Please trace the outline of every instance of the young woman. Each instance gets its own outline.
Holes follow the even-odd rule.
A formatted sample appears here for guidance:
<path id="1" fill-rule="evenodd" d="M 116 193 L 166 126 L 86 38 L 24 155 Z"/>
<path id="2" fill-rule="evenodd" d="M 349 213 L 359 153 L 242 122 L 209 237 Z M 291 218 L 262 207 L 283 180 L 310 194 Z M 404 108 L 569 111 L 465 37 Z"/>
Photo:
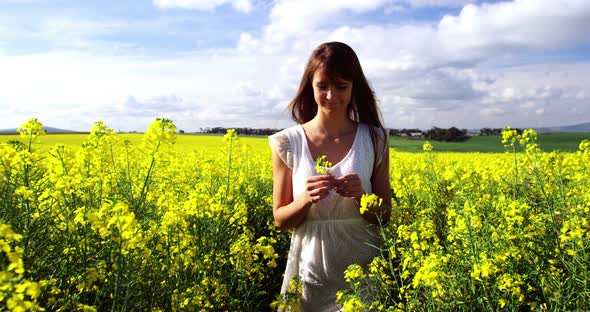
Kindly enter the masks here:
<path id="1" fill-rule="evenodd" d="M 276 227 L 285 230 L 293 229 L 291 244 L 282 289 L 285 293 L 290 280 L 297 275 L 301 278 L 303 285 L 303 299 L 300 306 L 303 311 L 331 311 L 341 309 L 336 303 L 336 292 L 347 287 L 343 272 L 350 265 L 356 263 L 366 266 L 380 252 L 373 246 L 379 246 L 380 242 L 375 234 L 375 227 L 370 225 L 388 221 L 391 209 L 391 192 L 389 180 L 389 159 L 387 135 L 381 121 L 374 94 L 365 77 L 356 54 L 348 45 L 338 42 L 323 43 L 314 50 L 308 62 L 298 91 L 290 106 L 291 114 L 298 125 L 284 130 L 269 137 L 273 153 L 273 213 Z M 360 215 L 359 201 L 363 193 L 373 193 L 383 199 L 382 205 Z M 316 172 L 316 160 L 323 155 L 333 164 L 326 175 Z"/>

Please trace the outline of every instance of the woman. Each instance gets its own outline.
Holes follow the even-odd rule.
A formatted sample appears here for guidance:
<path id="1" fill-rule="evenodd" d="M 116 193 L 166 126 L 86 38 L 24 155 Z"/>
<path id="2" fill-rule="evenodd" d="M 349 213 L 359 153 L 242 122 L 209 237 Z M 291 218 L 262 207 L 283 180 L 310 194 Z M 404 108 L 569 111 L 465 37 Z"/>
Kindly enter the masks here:
<path id="1" fill-rule="evenodd" d="M 336 292 L 346 288 L 343 272 L 351 264 L 356 263 L 366 266 L 380 251 L 374 247 L 380 245 L 372 225 L 389 221 L 391 206 L 391 193 L 389 179 L 389 158 L 387 136 L 381 121 L 374 94 L 365 77 L 355 52 L 347 44 L 336 42 L 321 44 L 312 54 L 305 69 L 299 89 L 290 106 L 291 114 L 298 125 L 284 130 L 269 137 L 273 153 L 273 214 L 276 227 L 285 230 L 294 229 L 282 289 L 285 293 L 289 282 L 294 276 L 300 276 L 303 286 L 303 298 L 301 305 L 302 311 L 331 311 L 340 309 L 336 303 Z M 382 204 L 361 215 L 359 211 L 359 200 L 364 193 L 373 193 L 383 199 Z M 333 165 L 326 174 L 317 174 L 315 160 L 324 155 Z"/>

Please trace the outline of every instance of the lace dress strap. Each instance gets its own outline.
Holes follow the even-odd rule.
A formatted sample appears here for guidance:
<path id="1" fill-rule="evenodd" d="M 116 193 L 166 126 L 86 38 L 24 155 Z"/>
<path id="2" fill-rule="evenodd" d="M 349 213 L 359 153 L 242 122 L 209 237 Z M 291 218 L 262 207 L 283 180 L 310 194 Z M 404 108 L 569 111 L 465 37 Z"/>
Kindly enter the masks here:
<path id="1" fill-rule="evenodd" d="M 293 148 L 286 131 L 283 130 L 268 137 L 270 146 L 273 151 L 276 151 L 282 160 L 287 166 L 288 168 L 293 169 Z"/>

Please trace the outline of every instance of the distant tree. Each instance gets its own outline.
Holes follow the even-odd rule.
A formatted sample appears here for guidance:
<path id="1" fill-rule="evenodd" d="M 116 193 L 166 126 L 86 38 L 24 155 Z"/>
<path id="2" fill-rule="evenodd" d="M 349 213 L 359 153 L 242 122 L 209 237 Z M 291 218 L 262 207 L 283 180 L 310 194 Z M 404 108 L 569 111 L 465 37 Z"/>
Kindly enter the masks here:
<path id="1" fill-rule="evenodd" d="M 496 136 L 501 135 L 502 129 L 503 128 L 489 128 L 485 127 L 487 128 L 481 128 L 480 131 L 480 135 L 483 136 Z"/>
<path id="2" fill-rule="evenodd" d="M 502 132 L 503 128 L 481 128 L 480 131 L 480 135 L 485 136 L 500 136 Z M 518 134 L 522 134 L 523 133 L 523 129 L 519 128 L 512 128 L 512 129 L 517 131 Z"/>
<path id="3" fill-rule="evenodd" d="M 185 132 L 185 131 L 181 129 L 180 131 L 179 129 L 179 133 L 184 134 Z"/>
<path id="4" fill-rule="evenodd" d="M 240 135 L 271 135 L 275 133 L 280 131 L 281 129 L 264 128 L 258 129 L 242 127 L 241 128 L 229 127 L 235 129 L 239 136 Z M 214 127 L 212 128 L 201 128 L 201 133 L 220 134 L 225 134 L 229 128 L 223 127 Z"/>
<path id="5" fill-rule="evenodd" d="M 483 136 L 487 136 L 491 135 L 492 131 L 492 129 L 490 128 L 481 128 L 480 131 L 480 135 Z"/>
<path id="6" fill-rule="evenodd" d="M 452 127 L 447 129 L 435 127 L 433 127 L 425 133 L 425 137 L 430 140 L 451 142 L 452 141 L 458 142 L 459 141 L 464 141 L 468 139 L 467 133 L 467 129 L 460 130 L 456 127 Z"/>

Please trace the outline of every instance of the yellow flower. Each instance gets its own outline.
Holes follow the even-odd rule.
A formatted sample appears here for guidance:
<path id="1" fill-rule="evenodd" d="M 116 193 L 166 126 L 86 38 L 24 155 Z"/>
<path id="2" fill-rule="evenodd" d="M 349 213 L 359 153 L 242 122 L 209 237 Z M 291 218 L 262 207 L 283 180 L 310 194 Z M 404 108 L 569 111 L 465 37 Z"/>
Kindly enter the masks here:
<path id="1" fill-rule="evenodd" d="M 30 118 L 26 123 L 22 124 L 20 128 L 17 129 L 17 131 L 23 139 L 35 140 L 37 138 L 41 135 L 43 135 L 46 133 L 41 122 L 40 122 L 35 118 Z"/>
<path id="2" fill-rule="evenodd" d="M 226 142 L 232 142 L 237 140 L 238 138 L 237 132 L 236 130 L 232 128 L 233 129 L 228 129 L 226 133 L 223 137 L 223 140 Z"/>
<path id="3" fill-rule="evenodd" d="M 144 134 L 142 141 L 142 147 L 145 149 L 150 150 L 162 144 L 174 145 L 176 141 L 176 127 L 171 119 L 163 118 L 156 118 L 156 120 L 150 125 L 148 129 Z"/>
<path id="4" fill-rule="evenodd" d="M 372 209 L 381 205 L 383 201 L 383 199 L 372 193 L 366 193 L 361 196 L 360 205 L 360 213 L 363 214 L 368 211 Z"/>
<path id="5" fill-rule="evenodd" d="M 41 293 L 41 289 L 38 283 L 34 282 L 28 282 L 26 285 L 26 294 L 32 298 L 34 299 L 38 298 Z"/>
<path id="6" fill-rule="evenodd" d="M 352 264 L 354 265 L 351 265 L 345 270 L 344 275 L 346 282 L 351 282 L 360 279 L 364 279 L 366 276 L 361 266 L 357 264 Z"/>
<path id="7" fill-rule="evenodd" d="M 523 132 L 519 141 L 520 145 L 524 145 L 529 143 L 533 143 L 537 141 L 537 132 L 533 129 L 525 129 Z"/>
<path id="8" fill-rule="evenodd" d="M 77 307 L 79 311 L 88 312 L 94 312 L 98 311 L 94 307 L 83 304 L 78 304 L 78 307 Z"/>
<path id="9" fill-rule="evenodd" d="M 590 140 L 586 139 L 584 139 L 579 145 L 579 149 L 581 152 L 590 151 Z"/>
<path id="10" fill-rule="evenodd" d="M 295 312 L 300 311 L 300 302 L 302 298 L 303 288 L 302 290 L 303 285 L 300 276 L 294 276 L 289 282 L 287 292 L 279 295 L 277 297 L 271 304 L 272 309 L 279 309 L 284 311 Z"/>
<path id="11" fill-rule="evenodd" d="M 507 127 L 502 130 L 502 144 L 506 147 L 514 147 L 514 146 L 516 142 L 520 142 L 521 137 L 515 129 L 511 129 L 511 127 Z"/>
<path id="12" fill-rule="evenodd" d="M 501 309 L 502 308 L 504 308 L 508 302 L 506 299 L 502 298 L 499 301 Z"/>
<path id="13" fill-rule="evenodd" d="M 325 158 L 327 158 L 327 156 L 325 155 L 321 155 L 316 161 L 316 172 L 320 174 L 327 174 L 329 173 L 329 169 L 331 168 L 333 164 Z"/>
<path id="14" fill-rule="evenodd" d="M 343 306 L 343 311 L 348 312 L 361 312 L 366 310 L 366 308 L 362 301 L 359 298 L 355 297 L 349 297 L 345 302 Z"/>

